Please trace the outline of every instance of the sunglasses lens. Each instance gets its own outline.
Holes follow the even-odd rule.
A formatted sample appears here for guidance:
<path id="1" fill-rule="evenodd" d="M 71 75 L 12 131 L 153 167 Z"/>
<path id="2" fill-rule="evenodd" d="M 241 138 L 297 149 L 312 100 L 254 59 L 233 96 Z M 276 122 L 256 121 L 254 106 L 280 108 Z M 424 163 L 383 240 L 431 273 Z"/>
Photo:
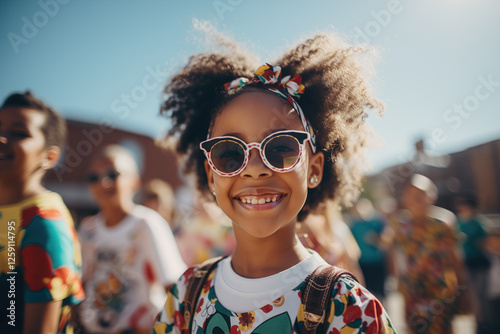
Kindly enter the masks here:
<path id="1" fill-rule="evenodd" d="M 212 162 L 217 169 L 218 170 L 224 173 L 232 173 L 238 170 L 243 165 L 245 158 L 245 151 L 243 146 L 239 143 L 235 141 L 229 140 L 224 140 L 217 143 L 212 147 L 211 152 L 211 158 Z"/>
<path id="2" fill-rule="evenodd" d="M 299 157 L 300 151 L 300 146 L 298 140 L 294 137 L 284 134 L 286 135 L 279 135 L 270 139 L 265 145 L 264 152 L 266 158 L 271 165 L 277 168 L 282 169 L 286 169 L 292 167 L 297 161 Z"/>
<path id="3" fill-rule="evenodd" d="M 98 181 L 99 179 L 99 175 L 97 174 L 90 174 L 88 175 L 87 176 L 87 181 L 90 183 L 94 183 Z"/>
<path id="4" fill-rule="evenodd" d="M 107 176 L 110 180 L 115 181 L 118 177 L 120 175 L 119 173 L 114 171 L 109 171 L 111 172 L 108 172 Z"/>

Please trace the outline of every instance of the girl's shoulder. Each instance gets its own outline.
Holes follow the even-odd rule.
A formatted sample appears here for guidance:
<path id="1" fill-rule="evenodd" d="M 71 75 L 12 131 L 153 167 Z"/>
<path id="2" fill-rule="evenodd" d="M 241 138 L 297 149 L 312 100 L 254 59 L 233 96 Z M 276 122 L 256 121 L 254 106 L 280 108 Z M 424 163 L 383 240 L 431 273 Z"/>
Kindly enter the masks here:
<path id="1" fill-rule="evenodd" d="M 357 328 L 372 333 L 394 333 L 396 332 L 389 318 L 380 301 L 371 293 L 359 283 L 352 279 L 347 277 L 341 277 L 336 281 L 331 297 L 331 302 L 325 323 L 328 325 L 328 332 L 340 333 L 348 329 L 353 330 Z M 297 321 L 301 322 L 303 315 L 299 312 Z"/>
<path id="2" fill-rule="evenodd" d="M 183 274 L 179 278 L 176 282 L 171 289 L 169 293 L 174 297 L 177 302 L 182 303 L 184 299 L 189 283 L 196 279 L 202 280 L 206 274 L 205 281 L 205 285 L 211 285 L 216 270 L 216 266 L 219 260 L 223 259 L 223 257 L 219 257 L 217 258 L 211 259 L 203 263 L 192 266 L 185 270 Z M 207 263 L 214 264 L 211 270 L 207 273 Z"/>

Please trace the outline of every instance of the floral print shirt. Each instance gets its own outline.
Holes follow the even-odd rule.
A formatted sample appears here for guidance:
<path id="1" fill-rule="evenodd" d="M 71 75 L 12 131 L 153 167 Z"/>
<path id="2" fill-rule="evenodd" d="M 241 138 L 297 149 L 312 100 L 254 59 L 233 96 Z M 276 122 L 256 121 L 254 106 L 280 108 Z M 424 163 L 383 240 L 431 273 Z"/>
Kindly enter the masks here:
<path id="1" fill-rule="evenodd" d="M 233 312 L 221 304 L 215 290 L 214 278 L 218 267 L 210 275 L 200 294 L 196 311 L 193 317 L 192 333 L 225 333 L 229 334 L 242 333 L 301 333 L 304 325 L 304 307 L 301 303 L 301 293 L 305 285 L 304 281 L 271 302 L 247 312 Z M 340 278 L 333 290 L 330 311 L 326 320 L 328 329 L 325 333 L 396 333 L 381 303 L 372 294 L 355 281 L 345 278 Z M 192 267 L 185 272 L 170 291 L 164 309 L 158 317 L 153 333 L 188 333 L 188 327 L 183 318 L 184 311 L 182 302 L 189 278 L 198 268 Z"/>
<path id="2" fill-rule="evenodd" d="M 461 286 L 458 282 L 457 273 L 457 261 L 455 255 L 455 251 L 457 247 L 457 238 L 452 228 L 444 222 L 428 217 L 423 221 L 418 222 L 399 217 L 399 221 L 392 221 L 393 227 L 396 232 L 394 243 L 398 268 L 400 273 L 399 282 L 399 289 L 405 299 L 408 326 L 411 333 L 451 333 L 451 321 L 457 310 L 458 297 L 463 293 L 465 286 Z"/>

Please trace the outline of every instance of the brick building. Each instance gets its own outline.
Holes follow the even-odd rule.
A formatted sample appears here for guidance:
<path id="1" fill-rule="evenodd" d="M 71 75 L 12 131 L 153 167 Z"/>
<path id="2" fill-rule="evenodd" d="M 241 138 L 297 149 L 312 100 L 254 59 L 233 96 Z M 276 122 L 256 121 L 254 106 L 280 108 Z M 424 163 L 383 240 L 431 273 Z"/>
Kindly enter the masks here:
<path id="1" fill-rule="evenodd" d="M 454 211 L 453 202 L 455 197 L 461 194 L 472 193 L 477 196 L 480 204 L 479 211 L 488 216 L 500 227 L 500 139 L 488 142 L 443 156 L 432 156 L 427 154 L 423 148 L 423 142 L 416 142 L 416 152 L 413 160 L 387 168 L 375 175 L 368 177 L 366 184 L 367 196 L 377 202 L 377 199 L 388 197 L 400 198 L 403 185 L 412 174 L 417 173 L 424 175 L 432 179 L 439 189 L 439 195 L 436 205 Z"/>

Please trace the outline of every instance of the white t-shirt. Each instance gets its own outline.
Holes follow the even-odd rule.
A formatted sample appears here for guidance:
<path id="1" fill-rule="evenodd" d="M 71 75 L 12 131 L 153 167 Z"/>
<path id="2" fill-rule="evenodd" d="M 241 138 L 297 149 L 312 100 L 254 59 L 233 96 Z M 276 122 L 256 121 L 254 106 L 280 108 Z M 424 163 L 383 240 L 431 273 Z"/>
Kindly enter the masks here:
<path id="1" fill-rule="evenodd" d="M 318 255 L 315 251 L 309 257 L 294 266 L 274 275 L 266 277 L 249 279 L 238 275 L 233 269 L 231 265 L 231 257 L 227 257 L 220 262 L 216 271 L 214 281 L 215 291 L 222 305 L 235 312 L 246 312 L 270 304 L 275 300 L 300 284 L 312 272 L 320 265 L 327 264 L 325 260 Z"/>
<path id="2" fill-rule="evenodd" d="M 118 225 L 107 227 L 101 213 L 84 220 L 79 230 L 79 234 L 82 246 L 83 268 L 83 280 L 86 296 L 81 309 L 81 321 L 89 332 L 104 333 L 136 328 L 151 328 L 155 317 L 161 309 L 166 298 L 164 287 L 173 283 L 187 269 L 180 256 L 175 239 L 166 221 L 156 212 L 138 204 Z"/>

